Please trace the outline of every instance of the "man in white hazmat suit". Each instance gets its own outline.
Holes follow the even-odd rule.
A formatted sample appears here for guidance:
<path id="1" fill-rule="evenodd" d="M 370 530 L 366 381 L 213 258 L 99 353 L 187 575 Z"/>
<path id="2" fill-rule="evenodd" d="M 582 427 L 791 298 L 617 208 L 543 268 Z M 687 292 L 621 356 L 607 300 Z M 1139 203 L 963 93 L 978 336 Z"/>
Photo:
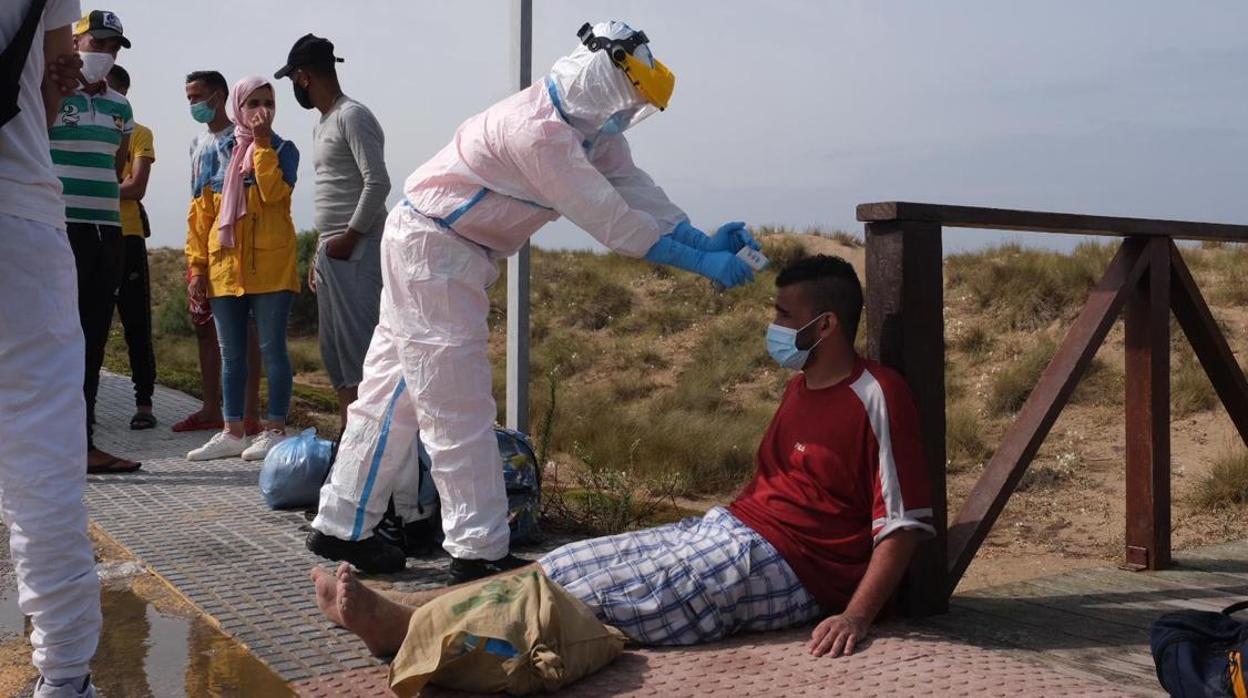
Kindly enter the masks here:
<path id="1" fill-rule="evenodd" d="M 394 572 L 405 567 L 403 550 L 372 535 L 397 484 L 410 479 L 408 452 L 418 433 L 431 458 L 433 480 L 440 495 L 445 549 L 452 558 L 448 581 L 457 584 L 524 564 L 510 555 L 506 497 L 494 427 L 496 414 L 487 349 L 488 288 L 499 276 L 497 260 L 516 252 L 541 226 L 563 215 L 615 252 L 697 272 L 728 288 L 752 281 L 752 270 L 734 254 L 747 245 L 758 247 L 741 222 L 725 224 L 711 237 L 696 229 L 647 174 L 634 165 L 623 131 L 667 105 L 675 82 L 672 73 L 652 57 L 645 34 L 615 21 L 581 27 L 579 48 L 557 61 L 546 78 L 468 119 L 457 130 L 452 142 L 406 179 L 404 200 L 389 213 L 381 244 L 384 285 L 379 323 L 368 350 L 358 400 L 352 404 L 331 476 L 323 488 L 307 547 L 322 557 L 347 561 L 366 572 Z"/>

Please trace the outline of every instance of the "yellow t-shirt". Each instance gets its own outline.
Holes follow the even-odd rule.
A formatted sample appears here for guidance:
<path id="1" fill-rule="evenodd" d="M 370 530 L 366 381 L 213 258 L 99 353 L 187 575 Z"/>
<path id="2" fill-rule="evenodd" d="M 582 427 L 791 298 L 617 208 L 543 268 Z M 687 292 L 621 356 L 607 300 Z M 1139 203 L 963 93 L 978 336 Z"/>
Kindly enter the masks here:
<path id="1" fill-rule="evenodd" d="M 152 130 L 135 122 L 130 142 L 128 159 L 123 171 L 123 180 L 130 176 L 133 162 L 138 158 L 148 158 L 154 163 L 155 159 L 154 142 Z M 123 235 L 128 236 L 144 236 L 138 201 L 121 199 L 120 215 Z"/>

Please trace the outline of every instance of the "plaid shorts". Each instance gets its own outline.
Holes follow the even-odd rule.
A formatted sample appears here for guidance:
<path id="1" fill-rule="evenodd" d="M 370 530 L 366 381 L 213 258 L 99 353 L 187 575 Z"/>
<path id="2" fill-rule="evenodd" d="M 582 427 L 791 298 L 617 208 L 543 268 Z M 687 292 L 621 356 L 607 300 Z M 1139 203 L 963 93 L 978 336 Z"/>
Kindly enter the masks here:
<path id="1" fill-rule="evenodd" d="M 821 615 L 821 608 L 773 546 L 722 507 L 714 507 L 702 518 L 689 518 L 674 524 L 569 544 L 547 554 L 539 561 L 547 576 L 592 608 L 600 620 L 621 630 L 634 641 L 647 645 L 688 645 L 718 640 L 736 632 L 774 630 L 810 622 Z"/>

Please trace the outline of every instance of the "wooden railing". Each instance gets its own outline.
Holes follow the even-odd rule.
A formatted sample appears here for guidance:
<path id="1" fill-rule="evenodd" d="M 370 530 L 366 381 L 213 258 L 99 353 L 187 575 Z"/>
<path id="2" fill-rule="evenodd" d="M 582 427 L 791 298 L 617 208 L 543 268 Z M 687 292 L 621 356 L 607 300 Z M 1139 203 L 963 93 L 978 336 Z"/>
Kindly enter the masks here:
<path id="1" fill-rule="evenodd" d="M 906 614 L 920 616 L 946 612 L 950 597 L 1120 313 L 1125 321 L 1126 565 L 1135 569 L 1162 569 L 1170 563 L 1170 313 L 1174 315 L 1242 438 L 1248 443 L 1248 384 L 1173 239 L 1248 242 L 1248 226 L 1196 222 L 1122 218 L 899 202 L 860 204 L 857 219 L 866 223 L 866 308 L 869 355 L 903 373 L 916 396 L 934 497 L 934 514 L 938 535 L 919 550 L 900 595 Z M 943 226 L 1122 237 L 1123 242 L 1019 412 L 957 515 L 948 520 L 946 484 L 942 230 Z"/>

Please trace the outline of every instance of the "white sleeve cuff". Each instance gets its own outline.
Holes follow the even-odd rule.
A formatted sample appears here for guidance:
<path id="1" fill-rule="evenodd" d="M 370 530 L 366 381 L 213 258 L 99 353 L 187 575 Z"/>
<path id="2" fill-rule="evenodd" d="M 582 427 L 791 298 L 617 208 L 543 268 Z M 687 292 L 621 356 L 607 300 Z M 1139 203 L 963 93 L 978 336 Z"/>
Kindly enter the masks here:
<path id="1" fill-rule="evenodd" d="M 877 520 L 876 525 L 879 527 L 873 537 L 873 544 L 877 546 L 886 538 L 897 531 L 907 529 L 924 531 L 924 539 L 934 537 L 936 532 L 932 524 L 924 522 L 913 516 L 914 512 L 907 512 L 906 516 L 883 521 Z M 931 511 L 927 510 L 925 515 L 930 517 Z"/>

